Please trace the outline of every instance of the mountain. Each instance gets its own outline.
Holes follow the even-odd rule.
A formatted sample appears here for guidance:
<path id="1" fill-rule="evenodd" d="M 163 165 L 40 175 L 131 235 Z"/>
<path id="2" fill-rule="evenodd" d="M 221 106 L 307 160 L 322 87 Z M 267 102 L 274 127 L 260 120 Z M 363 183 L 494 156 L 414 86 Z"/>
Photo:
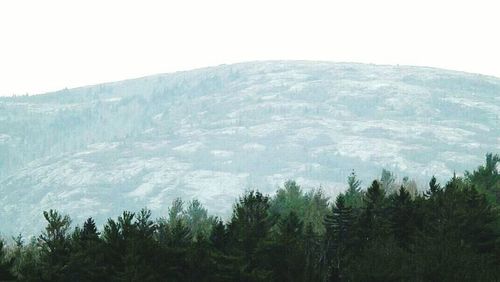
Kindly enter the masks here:
<path id="1" fill-rule="evenodd" d="M 347 176 L 354 168 L 366 185 L 386 167 L 400 177 L 408 175 L 424 185 L 433 174 L 447 180 L 455 171 L 460 172 L 482 162 L 485 152 L 500 152 L 500 79 L 480 75 L 422 67 L 366 65 L 362 64 L 296 61 L 270 61 L 227 65 L 65 90 L 41 95 L 0 98 L 0 229 L 5 234 L 33 234 L 43 228 L 42 211 L 55 208 L 71 215 L 75 224 L 81 224 L 86 216 L 97 216 L 97 222 L 102 223 L 109 217 L 115 217 L 126 209 L 135 211 L 146 206 L 157 216 L 165 216 L 171 201 L 178 196 L 186 200 L 196 197 L 214 214 L 227 216 L 232 203 L 245 189 L 256 188 L 265 192 L 272 192 L 287 179 L 294 179 L 306 188 L 321 187 L 328 194 L 333 195 L 344 189 Z"/>

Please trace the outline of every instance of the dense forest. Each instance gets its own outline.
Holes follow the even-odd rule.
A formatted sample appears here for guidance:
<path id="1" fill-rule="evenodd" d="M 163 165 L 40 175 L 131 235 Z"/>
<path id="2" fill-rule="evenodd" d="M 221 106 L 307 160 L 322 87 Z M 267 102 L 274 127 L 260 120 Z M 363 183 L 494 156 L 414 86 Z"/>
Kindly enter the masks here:
<path id="1" fill-rule="evenodd" d="M 416 190 L 414 183 L 405 179 L 399 184 L 387 170 L 364 189 L 354 172 L 348 178 L 348 189 L 334 199 L 328 199 L 321 190 L 304 191 L 293 181 L 288 181 L 272 197 L 256 191 L 248 191 L 234 204 L 232 215 L 227 221 L 210 215 L 197 199 L 186 203 L 179 199 L 174 200 L 165 218 L 153 219 L 149 210 L 145 209 L 135 213 L 126 211 L 116 219 L 109 219 L 102 229 L 98 229 L 92 217 L 73 229 L 70 217 L 53 210 L 42 213 L 47 225 L 40 235 L 27 241 L 20 235 L 7 244 L 4 240 L 0 245 L 0 280 L 43 281 L 500 281 L 500 192 L 499 155 L 487 154 L 485 163 L 462 177 L 454 176 L 442 186 L 433 177 L 425 191 Z"/>

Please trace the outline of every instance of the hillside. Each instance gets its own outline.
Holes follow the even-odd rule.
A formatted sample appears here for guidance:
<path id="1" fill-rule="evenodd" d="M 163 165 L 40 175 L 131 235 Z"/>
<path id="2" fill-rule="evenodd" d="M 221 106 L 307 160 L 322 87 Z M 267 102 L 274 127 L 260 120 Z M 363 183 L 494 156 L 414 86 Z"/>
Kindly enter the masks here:
<path id="1" fill-rule="evenodd" d="M 213 214 L 228 215 L 235 198 L 248 188 L 257 188 L 264 192 L 272 192 L 287 179 L 294 179 L 306 188 L 322 186 L 327 194 L 333 195 L 344 188 L 347 176 L 354 167 L 366 185 L 385 168 L 395 172 L 400 177 L 407 175 L 426 182 L 433 175 L 444 180 L 483 161 L 485 152 L 500 152 L 500 79 L 485 76 L 421 67 L 389 66 L 320 62 L 274 61 L 235 64 L 71 89 L 35 96 L 0 98 L 0 220 L 3 233 L 35 233 L 44 225 L 39 219 L 43 209 L 56 208 L 71 215 L 77 223 L 93 215 L 99 224 L 126 209 L 137 210 L 147 205 L 158 216 L 166 214 L 171 201 L 178 196 L 188 200 L 196 196 Z"/>

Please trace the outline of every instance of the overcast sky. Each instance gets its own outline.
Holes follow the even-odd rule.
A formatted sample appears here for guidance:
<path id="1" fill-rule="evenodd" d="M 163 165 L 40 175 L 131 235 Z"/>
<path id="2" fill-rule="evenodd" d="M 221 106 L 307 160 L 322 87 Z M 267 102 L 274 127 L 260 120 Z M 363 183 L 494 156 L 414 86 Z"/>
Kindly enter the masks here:
<path id="1" fill-rule="evenodd" d="M 319 60 L 384 64 L 422 65 L 486 74 L 500 77 L 500 6 L 499 1 L 411 1 L 346 1 L 235 1 L 185 1 L 88 1 L 40 1 L 0 0 L 0 95 L 31 94 L 148 75 L 245 61 L 279 59 Z"/>

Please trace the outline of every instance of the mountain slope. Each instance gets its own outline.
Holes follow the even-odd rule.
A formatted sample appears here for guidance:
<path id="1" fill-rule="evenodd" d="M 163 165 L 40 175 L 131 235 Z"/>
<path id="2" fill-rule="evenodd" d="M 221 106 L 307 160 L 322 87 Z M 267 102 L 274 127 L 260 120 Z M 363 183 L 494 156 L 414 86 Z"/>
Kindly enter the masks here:
<path id="1" fill-rule="evenodd" d="M 343 188 L 346 177 L 353 168 L 366 181 L 377 176 L 382 168 L 388 168 L 400 176 L 408 175 L 424 182 L 432 175 L 448 178 L 454 171 L 460 172 L 482 161 L 485 153 L 500 151 L 500 80 L 490 77 L 429 68 L 317 62 L 286 62 L 275 61 L 235 64 L 66 90 L 42 95 L 0 99 L 0 223 L 3 233 L 36 232 L 43 226 L 41 210 L 56 208 L 71 214 L 77 224 L 87 216 L 96 216 L 99 223 L 125 209 L 136 210 L 147 205 L 157 216 L 165 215 L 171 200 L 177 197 L 200 199 L 212 213 L 227 215 L 229 205 L 244 189 L 255 188 L 269 192 L 291 177 L 307 187 L 322 186 L 327 193 L 334 194 Z"/>

